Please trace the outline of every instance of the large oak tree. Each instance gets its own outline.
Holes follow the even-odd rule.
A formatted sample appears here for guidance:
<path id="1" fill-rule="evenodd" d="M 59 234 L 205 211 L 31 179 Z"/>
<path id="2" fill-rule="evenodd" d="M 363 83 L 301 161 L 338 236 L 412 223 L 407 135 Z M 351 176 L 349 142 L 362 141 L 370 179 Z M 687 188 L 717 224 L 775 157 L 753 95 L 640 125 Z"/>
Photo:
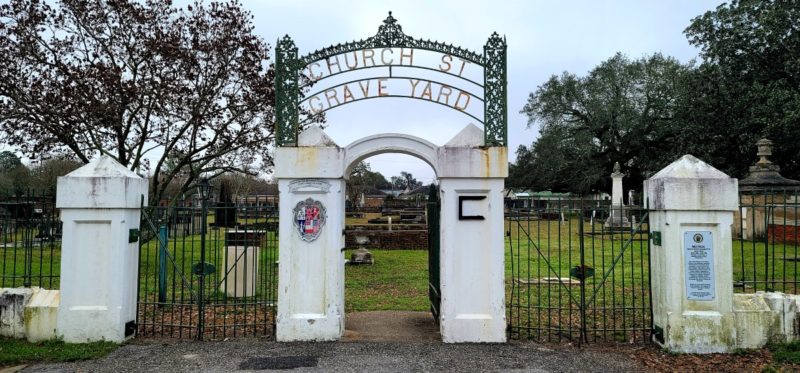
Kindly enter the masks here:
<path id="1" fill-rule="evenodd" d="M 169 0 L 63 0 L 53 3 L 41 0 L 12 0 L 0 6 L 0 138 L 33 159 L 46 154 L 66 153 L 85 163 L 100 154 L 107 154 L 132 170 L 151 175 L 151 202 L 161 199 L 170 181 L 180 180 L 180 190 L 192 187 L 201 175 L 212 176 L 226 172 L 257 172 L 253 165 L 267 167 L 272 163 L 266 148 L 272 143 L 274 128 L 274 75 L 269 63 L 269 46 L 253 32 L 252 16 L 236 2 L 196 3 L 183 9 L 174 8 Z"/>
<path id="2" fill-rule="evenodd" d="M 677 143 L 680 129 L 678 125 L 681 105 L 688 99 L 685 88 L 693 67 L 659 54 L 632 60 L 621 54 L 617 54 L 594 68 L 585 77 L 566 72 L 559 76 L 553 76 L 532 93 L 522 111 L 529 119 L 529 126 L 540 128 L 540 138 L 529 147 L 521 147 L 517 152 L 517 161 L 510 169 L 509 185 L 583 193 L 593 190 L 610 190 L 609 176 L 615 162 L 619 162 L 627 174 L 629 186 L 641 185 L 641 181 L 651 172 L 659 169 L 678 154 Z"/>
<path id="3" fill-rule="evenodd" d="M 736 177 L 746 177 L 748 167 L 755 161 L 755 142 L 762 137 L 770 138 L 775 144 L 773 162 L 781 166 L 784 176 L 800 180 L 800 82 L 800 2 L 775 0 L 734 0 L 693 19 L 685 31 L 690 43 L 700 48 L 703 61 L 693 82 L 694 99 L 687 116 L 695 121 L 686 127 L 693 131 L 699 148 L 708 161 Z"/>

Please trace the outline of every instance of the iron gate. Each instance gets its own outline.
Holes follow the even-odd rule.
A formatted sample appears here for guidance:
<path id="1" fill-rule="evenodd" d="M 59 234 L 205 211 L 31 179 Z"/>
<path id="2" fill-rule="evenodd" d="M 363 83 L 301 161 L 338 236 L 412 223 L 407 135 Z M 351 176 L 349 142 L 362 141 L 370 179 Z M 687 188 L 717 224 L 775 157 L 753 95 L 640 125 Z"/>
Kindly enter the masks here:
<path id="1" fill-rule="evenodd" d="M 141 222 L 137 322 L 138 335 L 181 338 L 218 339 L 248 335 L 270 337 L 274 335 L 274 317 L 277 304 L 277 234 L 278 222 L 277 207 L 262 201 L 249 201 L 249 205 L 231 206 L 208 208 L 204 206 L 156 207 L 143 208 Z"/>
<path id="2" fill-rule="evenodd" d="M 441 205 L 439 197 L 439 191 L 437 185 L 431 185 L 427 205 L 428 243 L 429 295 L 430 306 L 433 316 L 438 324 L 439 319 L 441 299 L 440 286 L 440 236 L 439 232 L 440 226 L 440 211 Z"/>
<path id="3" fill-rule="evenodd" d="M 517 339 L 531 339 L 544 342 L 565 342 L 584 343 L 593 341 L 650 342 L 652 322 L 649 269 L 649 233 L 646 208 L 610 206 L 599 201 L 549 199 L 540 201 L 530 201 L 527 207 L 508 209 L 506 215 L 506 234 L 509 247 L 506 260 L 510 263 L 508 285 L 509 337 Z"/>

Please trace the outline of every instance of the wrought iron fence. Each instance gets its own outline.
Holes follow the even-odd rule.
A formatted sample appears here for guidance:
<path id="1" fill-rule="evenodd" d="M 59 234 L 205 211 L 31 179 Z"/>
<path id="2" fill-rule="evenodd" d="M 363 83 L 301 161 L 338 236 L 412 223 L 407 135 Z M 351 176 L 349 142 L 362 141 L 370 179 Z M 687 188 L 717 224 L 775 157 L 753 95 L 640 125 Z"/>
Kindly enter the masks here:
<path id="1" fill-rule="evenodd" d="M 567 342 L 582 343 L 598 341 L 649 342 L 652 329 L 652 314 L 650 289 L 649 234 L 647 210 L 637 206 L 610 206 L 600 201 L 555 198 L 536 202 L 529 208 L 513 208 L 506 211 L 507 251 L 506 249 L 509 337 L 515 339 L 529 339 L 545 342 Z"/>
<path id="2" fill-rule="evenodd" d="M 440 265 L 441 261 L 440 254 L 440 226 L 441 204 L 439 197 L 439 188 L 433 184 L 429 191 L 429 195 L 427 203 L 428 253 L 428 269 L 429 275 L 428 288 L 430 308 L 435 321 L 438 325 L 440 319 L 441 303 L 441 296 Z"/>
<path id="3" fill-rule="evenodd" d="M 798 294 L 798 273 L 800 273 L 800 221 L 800 189 L 759 189 L 740 192 L 740 209 L 735 215 L 733 227 L 733 275 L 735 292 L 775 291 Z"/>
<path id="4" fill-rule="evenodd" d="M 28 287 L 35 286 L 50 289 L 59 289 L 62 225 L 55 207 L 55 196 L 49 193 L 30 191 L 23 194 L 8 196 L 0 196 L 0 287 Z"/>
<path id="5" fill-rule="evenodd" d="M 181 338 L 218 339 L 248 335 L 255 336 L 272 336 L 274 331 L 274 316 L 277 304 L 278 217 L 276 205 L 256 202 L 251 204 L 210 207 L 202 206 L 151 207 L 143 209 L 141 227 L 137 329 L 140 336 L 155 336 Z"/>

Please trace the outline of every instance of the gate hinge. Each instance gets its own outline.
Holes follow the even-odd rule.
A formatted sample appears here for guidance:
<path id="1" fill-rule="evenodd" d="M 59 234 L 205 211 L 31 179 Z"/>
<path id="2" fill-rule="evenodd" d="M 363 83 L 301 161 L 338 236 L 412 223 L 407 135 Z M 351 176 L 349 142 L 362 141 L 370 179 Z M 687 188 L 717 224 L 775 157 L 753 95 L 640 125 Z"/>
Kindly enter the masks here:
<path id="1" fill-rule="evenodd" d="M 138 241 L 139 240 L 140 232 L 138 228 L 133 228 L 129 230 L 128 244 L 129 243 L 134 243 Z"/>
<path id="2" fill-rule="evenodd" d="M 137 327 L 137 323 L 133 320 L 125 323 L 124 330 L 124 336 L 127 337 L 133 336 L 135 334 Z"/>
<path id="3" fill-rule="evenodd" d="M 661 232 L 659 231 L 652 231 L 651 234 L 653 244 L 658 246 L 662 246 Z"/>

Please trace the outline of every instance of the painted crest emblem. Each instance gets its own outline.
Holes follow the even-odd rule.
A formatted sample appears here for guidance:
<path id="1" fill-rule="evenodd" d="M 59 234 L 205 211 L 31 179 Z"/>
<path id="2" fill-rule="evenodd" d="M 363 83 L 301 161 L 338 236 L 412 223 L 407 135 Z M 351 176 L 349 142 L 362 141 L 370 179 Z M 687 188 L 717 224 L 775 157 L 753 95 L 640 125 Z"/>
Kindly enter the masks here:
<path id="1" fill-rule="evenodd" d="M 307 242 L 311 242 L 317 239 L 325 222 L 326 216 L 326 211 L 322 203 L 308 197 L 306 200 L 298 202 L 294 209 L 295 225 L 296 230 L 300 235 L 301 239 Z"/>

